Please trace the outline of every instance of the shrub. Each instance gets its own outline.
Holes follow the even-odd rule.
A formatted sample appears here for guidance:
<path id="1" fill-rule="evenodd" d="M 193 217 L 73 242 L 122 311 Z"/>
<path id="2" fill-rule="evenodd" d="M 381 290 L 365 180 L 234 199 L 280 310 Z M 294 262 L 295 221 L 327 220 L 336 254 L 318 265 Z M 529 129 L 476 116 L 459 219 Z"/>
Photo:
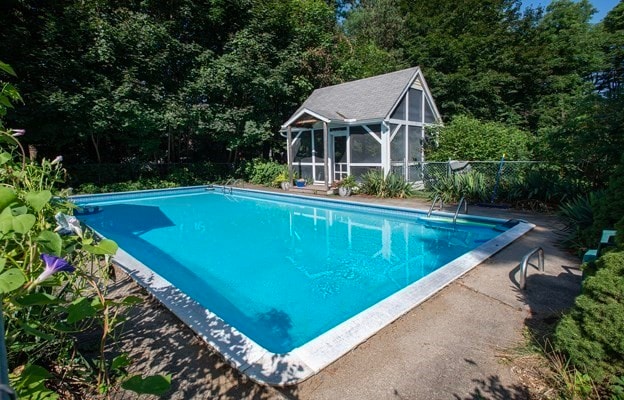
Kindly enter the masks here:
<path id="1" fill-rule="evenodd" d="M 429 129 L 429 134 L 435 138 L 438 146 L 427 148 L 427 159 L 433 161 L 446 161 L 450 159 L 467 160 L 497 160 L 505 153 L 508 159 L 515 160 L 523 160 L 530 159 L 530 134 L 512 126 L 508 126 L 498 122 L 483 122 L 468 116 L 457 116 L 448 124 L 444 126 L 437 126 Z"/>
<path id="2" fill-rule="evenodd" d="M 576 299 L 575 306 L 560 321 L 555 332 L 555 345 L 558 350 L 566 354 L 577 369 L 588 374 L 598 382 L 603 382 L 607 379 L 614 376 L 622 376 L 624 372 L 624 338 L 624 250 L 610 252 L 601 257 L 596 263 L 598 268 L 594 276 L 587 277 L 583 284 L 582 294 Z"/>
<path id="3" fill-rule="evenodd" d="M 616 222 L 624 217 L 624 155 L 619 165 L 617 165 L 609 181 L 609 183 L 604 193 L 604 197 L 599 202 L 594 205 L 594 223 L 592 229 L 595 232 L 599 232 L 604 229 L 613 228 Z"/>
<path id="4" fill-rule="evenodd" d="M 276 179 L 280 174 L 285 173 L 287 168 L 285 165 L 275 162 L 256 159 L 247 167 L 248 174 L 250 182 L 256 184 L 267 186 L 273 186 Z"/>
<path id="5" fill-rule="evenodd" d="M 151 179 L 146 179 L 135 181 L 130 181 L 107 184 L 100 185 L 90 184 L 84 184 L 79 186 L 76 190 L 77 193 L 87 194 L 120 192 L 168 188 L 172 188 L 180 186 L 177 182 L 153 178 Z"/>
<path id="6" fill-rule="evenodd" d="M 411 183 L 406 181 L 401 175 L 390 173 L 384 178 L 383 172 L 379 170 L 370 170 L 362 178 L 362 184 L 359 191 L 362 193 L 384 198 L 403 198 L 412 197 L 414 190 Z"/>

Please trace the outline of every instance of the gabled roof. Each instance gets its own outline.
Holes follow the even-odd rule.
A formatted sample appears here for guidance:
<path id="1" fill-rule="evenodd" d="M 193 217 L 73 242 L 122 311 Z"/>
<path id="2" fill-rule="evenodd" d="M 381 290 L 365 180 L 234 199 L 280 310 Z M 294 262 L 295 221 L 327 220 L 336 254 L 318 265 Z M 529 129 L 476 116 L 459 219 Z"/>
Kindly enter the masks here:
<path id="1" fill-rule="evenodd" d="M 284 127 L 290 124 L 304 113 L 309 112 L 316 114 L 326 120 L 338 120 L 343 121 L 360 120 L 383 119 L 388 116 L 398 102 L 401 95 L 405 93 L 420 71 L 419 66 L 394 72 L 318 89 L 314 91 L 284 125 Z"/>

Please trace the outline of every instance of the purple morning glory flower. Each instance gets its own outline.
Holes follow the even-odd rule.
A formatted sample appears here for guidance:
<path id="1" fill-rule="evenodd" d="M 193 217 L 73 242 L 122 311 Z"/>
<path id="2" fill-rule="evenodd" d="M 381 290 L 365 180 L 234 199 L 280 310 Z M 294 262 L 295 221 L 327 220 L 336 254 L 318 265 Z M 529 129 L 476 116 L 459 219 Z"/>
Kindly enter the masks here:
<path id="1" fill-rule="evenodd" d="M 41 273 L 33 283 L 32 286 L 36 285 L 42 282 L 55 273 L 63 271 L 72 273 L 76 269 L 71 265 L 64 259 L 53 255 L 45 254 L 41 254 L 41 259 L 45 262 L 46 266 L 45 270 Z"/>

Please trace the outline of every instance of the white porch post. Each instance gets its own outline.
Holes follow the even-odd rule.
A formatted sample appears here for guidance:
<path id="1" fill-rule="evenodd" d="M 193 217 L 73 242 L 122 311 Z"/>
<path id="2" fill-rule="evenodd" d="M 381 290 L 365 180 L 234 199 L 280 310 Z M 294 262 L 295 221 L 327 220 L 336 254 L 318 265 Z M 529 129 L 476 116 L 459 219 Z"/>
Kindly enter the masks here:
<path id="1" fill-rule="evenodd" d="M 293 180 L 292 161 L 293 160 L 292 153 L 292 130 L 290 124 L 287 128 L 287 164 L 289 180 L 288 185 L 289 189 L 292 184 L 293 184 Z"/>
<path id="2" fill-rule="evenodd" d="M 387 177 L 391 169 L 390 141 L 391 134 L 389 126 L 387 126 L 385 120 L 381 124 L 381 135 L 382 143 L 381 141 L 382 158 L 381 160 L 384 177 Z"/>
<path id="3" fill-rule="evenodd" d="M 328 124 L 327 122 L 323 122 L 323 135 L 324 157 L 324 179 L 325 189 L 329 191 L 329 180 L 328 173 L 329 175 L 328 154 L 329 147 L 328 144 Z"/>

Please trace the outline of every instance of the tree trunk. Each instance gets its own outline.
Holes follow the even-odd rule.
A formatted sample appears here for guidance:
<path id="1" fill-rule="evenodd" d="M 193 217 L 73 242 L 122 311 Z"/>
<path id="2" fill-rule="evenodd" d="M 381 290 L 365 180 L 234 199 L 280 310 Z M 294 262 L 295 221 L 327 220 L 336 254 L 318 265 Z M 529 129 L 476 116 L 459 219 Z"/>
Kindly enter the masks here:
<path id="1" fill-rule="evenodd" d="M 101 163 L 101 158 L 99 148 L 99 136 L 92 133 L 91 134 L 91 139 L 94 146 L 95 151 L 98 164 Z"/>

